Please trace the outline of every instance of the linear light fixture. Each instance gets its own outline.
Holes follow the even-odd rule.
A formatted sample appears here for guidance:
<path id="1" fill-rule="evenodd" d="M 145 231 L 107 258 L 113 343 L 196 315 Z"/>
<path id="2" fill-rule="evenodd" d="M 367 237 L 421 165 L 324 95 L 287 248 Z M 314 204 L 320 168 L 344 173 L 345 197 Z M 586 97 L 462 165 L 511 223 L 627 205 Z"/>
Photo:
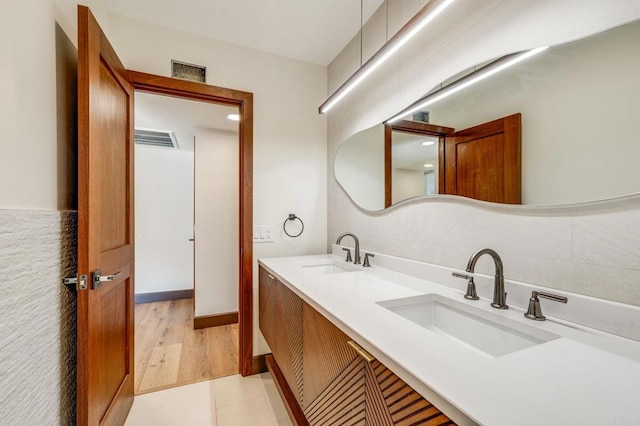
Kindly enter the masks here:
<path id="1" fill-rule="evenodd" d="M 386 124 L 391 124 L 413 113 L 437 102 L 472 85 L 504 70 L 537 54 L 547 49 L 547 46 L 512 54 L 502 57 L 456 81 L 434 92 L 419 100 L 387 121 Z"/>
<path id="2" fill-rule="evenodd" d="M 431 0 L 406 24 L 390 39 L 363 65 L 344 83 L 319 107 L 319 113 L 326 113 L 382 64 L 386 61 L 421 30 L 456 0 Z"/>

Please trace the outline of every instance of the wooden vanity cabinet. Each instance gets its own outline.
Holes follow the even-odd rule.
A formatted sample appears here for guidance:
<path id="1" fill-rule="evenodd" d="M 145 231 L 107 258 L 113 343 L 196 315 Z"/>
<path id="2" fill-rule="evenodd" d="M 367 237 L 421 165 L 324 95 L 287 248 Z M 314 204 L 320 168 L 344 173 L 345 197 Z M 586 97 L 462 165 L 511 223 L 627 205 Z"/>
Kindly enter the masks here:
<path id="1" fill-rule="evenodd" d="M 303 301 L 283 284 L 261 267 L 259 278 L 259 322 L 260 328 L 285 379 L 297 402 L 302 406 L 303 400 L 302 383 L 303 329 Z"/>
<path id="2" fill-rule="evenodd" d="M 267 272 L 264 268 L 260 267 L 259 302 L 259 315 L 260 328 L 271 349 L 278 372 L 272 371 L 275 381 L 284 376 L 285 383 L 277 384 L 294 395 L 299 407 L 289 407 L 290 412 L 303 413 L 304 418 L 291 421 L 303 424 L 330 426 L 335 425 L 455 425 L 450 419 L 382 364 L 361 348 L 337 327 Z"/>

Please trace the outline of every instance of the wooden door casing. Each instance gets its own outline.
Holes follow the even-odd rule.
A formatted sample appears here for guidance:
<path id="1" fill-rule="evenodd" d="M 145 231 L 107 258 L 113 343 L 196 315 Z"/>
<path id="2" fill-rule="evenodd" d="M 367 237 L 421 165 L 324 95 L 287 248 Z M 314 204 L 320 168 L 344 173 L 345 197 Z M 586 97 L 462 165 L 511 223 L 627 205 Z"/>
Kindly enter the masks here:
<path id="1" fill-rule="evenodd" d="M 239 185 L 240 189 L 239 212 L 240 218 L 239 235 L 240 239 L 239 292 L 239 301 L 240 367 L 240 374 L 246 376 L 263 372 L 260 357 L 253 357 L 253 208 L 253 93 L 247 92 L 178 79 L 129 70 L 128 79 L 134 86 L 134 90 L 186 99 L 224 105 L 236 106 L 240 115 L 239 130 L 239 146 L 240 168 Z"/>
<path id="2" fill-rule="evenodd" d="M 78 346 L 77 425 L 123 424 L 133 400 L 134 348 L 133 221 L 133 88 L 126 78 L 127 73 L 88 7 L 78 6 L 78 123 L 79 127 L 78 156 L 78 274 L 88 276 L 89 288 L 78 292 Z M 116 275 L 112 281 L 95 285 L 90 282 L 98 270 L 103 276 Z"/>
<path id="3" fill-rule="evenodd" d="M 445 139 L 444 167 L 445 171 L 444 190 L 446 194 L 458 195 L 480 200 L 500 203 L 521 204 L 521 114 L 519 113 L 450 134 Z"/>

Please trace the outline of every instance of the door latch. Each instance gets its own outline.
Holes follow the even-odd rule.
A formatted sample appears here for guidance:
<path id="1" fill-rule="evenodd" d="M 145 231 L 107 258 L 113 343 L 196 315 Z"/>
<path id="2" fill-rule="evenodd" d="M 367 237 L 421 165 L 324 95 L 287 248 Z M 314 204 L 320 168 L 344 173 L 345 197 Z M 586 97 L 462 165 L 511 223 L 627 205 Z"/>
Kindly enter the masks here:
<path id="1" fill-rule="evenodd" d="M 92 289 L 97 289 L 101 286 L 103 282 L 109 282 L 114 281 L 117 276 L 121 274 L 121 271 L 116 272 L 115 274 L 102 276 L 101 274 L 102 274 L 101 270 L 97 270 L 92 273 Z"/>
<path id="2" fill-rule="evenodd" d="M 80 290 L 87 290 L 87 275 L 81 275 L 78 277 L 67 277 L 63 279 L 63 284 L 71 289 Z"/>

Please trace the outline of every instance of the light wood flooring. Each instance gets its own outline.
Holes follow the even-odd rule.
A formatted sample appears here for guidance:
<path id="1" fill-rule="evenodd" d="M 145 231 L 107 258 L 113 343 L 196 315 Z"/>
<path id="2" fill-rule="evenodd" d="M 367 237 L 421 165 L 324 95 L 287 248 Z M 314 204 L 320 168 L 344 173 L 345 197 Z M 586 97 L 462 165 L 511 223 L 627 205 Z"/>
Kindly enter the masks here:
<path id="1" fill-rule="evenodd" d="M 180 300 L 139 304 L 135 306 L 135 395 L 238 373 L 239 346 L 238 324 L 207 328 L 198 330 L 193 330 L 193 299 Z"/>

